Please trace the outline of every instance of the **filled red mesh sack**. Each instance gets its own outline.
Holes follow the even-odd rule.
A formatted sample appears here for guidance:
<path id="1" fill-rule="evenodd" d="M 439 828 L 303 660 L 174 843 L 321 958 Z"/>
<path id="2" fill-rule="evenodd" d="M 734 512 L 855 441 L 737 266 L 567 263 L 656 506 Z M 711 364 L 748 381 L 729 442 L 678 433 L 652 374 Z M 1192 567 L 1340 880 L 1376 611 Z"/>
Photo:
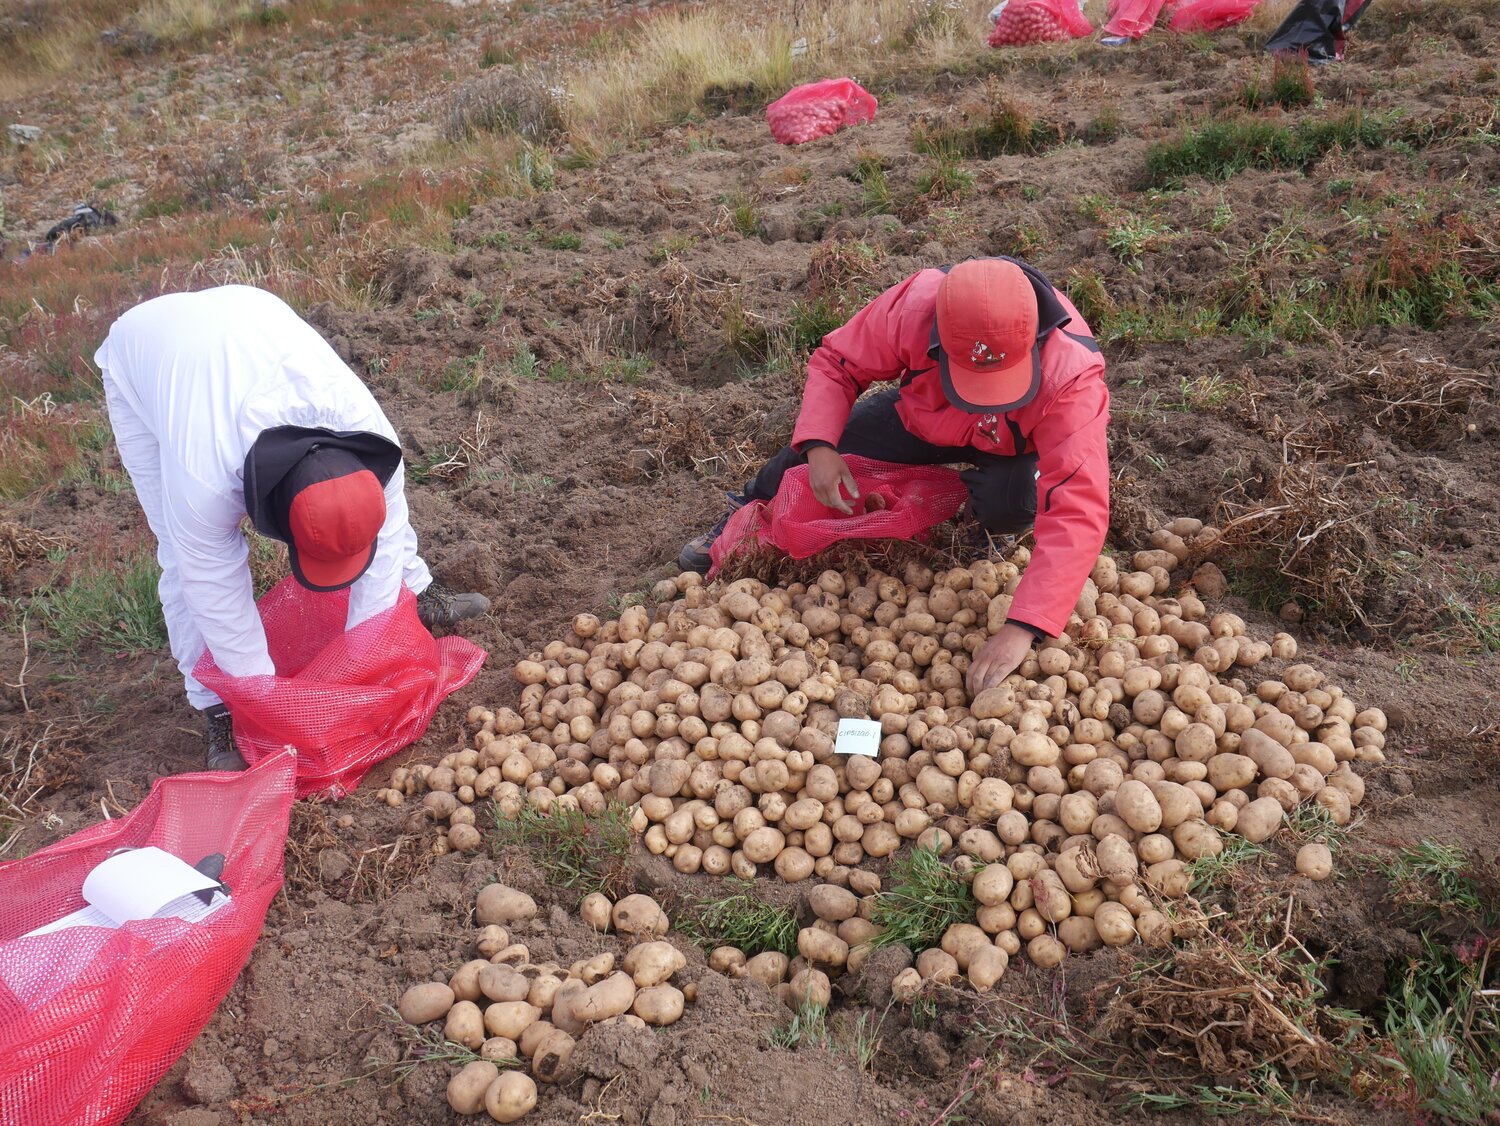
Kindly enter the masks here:
<path id="1" fill-rule="evenodd" d="M 988 40 L 990 47 L 1019 46 L 1043 42 L 1060 41 L 1087 36 L 1094 30 L 1075 0 L 1009 0 L 994 21 Z"/>
<path id="2" fill-rule="evenodd" d="M 1153 28 L 1163 6 L 1165 0 L 1113 0 L 1109 8 L 1108 21 L 1103 29 L 1106 36 L 1120 36 L 1133 39 L 1141 38 Z"/>
<path id="3" fill-rule="evenodd" d="M 789 468 L 773 501 L 748 503 L 732 516 L 711 548 L 712 576 L 729 556 L 742 549 L 773 547 L 796 559 L 806 558 L 839 542 L 854 539 L 912 539 L 936 525 L 954 517 L 967 498 L 967 490 L 956 471 L 947 467 L 895 465 L 858 456 L 844 458 L 861 494 L 852 517 L 826 507 L 813 496 L 806 464 Z"/>
<path id="4" fill-rule="evenodd" d="M 298 751 L 297 796 L 317 795 L 334 800 L 351 791 L 374 764 L 416 741 L 424 733 L 442 700 L 474 678 L 485 658 L 485 650 L 460 637 L 434 638 L 418 619 L 415 597 L 404 587 L 396 606 L 350 630 L 345 630 L 349 592 L 317 593 L 288 577 L 261 598 L 258 604 L 276 676 L 234 678 L 222 672 L 207 653 L 194 670 L 195 678 L 222 698 L 231 710 L 237 746 L 251 765 L 289 745 Z"/>
<path id="5" fill-rule="evenodd" d="M 1169 22 L 1169 28 L 1179 32 L 1206 32 L 1218 30 L 1235 25 L 1248 18 L 1260 0 L 1186 0 L 1175 8 Z"/>
<path id="6" fill-rule="evenodd" d="M 875 118 L 878 101 L 859 84 L 848 78 L 830 79 L 795 87 L 767 107 L 767 119 L 773 138 L 783 144 L 799 144 L 833 134 L 847 126 L 867 123 Z"/>
<path id="7" fill-rule="evenodd" d="M 23 859 L 0 864 L 0 1122 L 8 1126 L 102 1126 L 122 1122 L 201 1031 L 238 976 L 260 934 L 269 903 L 282 884 L 284 851 L 294 787 L 294 756 L 284 752 L 247 772 L 187 774 L 157 780 L 146 800 L 127 816 L 86 829 Z M 119 928 L 77 927 L 28 938 L 24 934 L 85 906 L 80 889 L 87 874 L 116 849 L 153 845 L 193 864 L 217 852 L 226 858 L 221 880 L 231 889 L 230 901 L 200 923 L 167 918 L 130 921 Z"/>

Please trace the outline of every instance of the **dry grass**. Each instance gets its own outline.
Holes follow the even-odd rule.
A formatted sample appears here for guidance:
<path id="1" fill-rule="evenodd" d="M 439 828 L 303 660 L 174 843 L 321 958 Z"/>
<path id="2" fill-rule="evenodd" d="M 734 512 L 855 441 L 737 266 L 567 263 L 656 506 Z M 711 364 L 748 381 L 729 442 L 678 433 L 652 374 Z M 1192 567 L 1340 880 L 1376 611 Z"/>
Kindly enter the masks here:
<path id="1" fill-rule="evenodd" d="M 624 141 L 667 123 L 683 120 L 712 97 L 746 106 L 769 103 L 795 81 L 840 72 L 856 74 L 908 51 L 934 70 L 983 51 L 984 15 L 992 5 L 979 0 L 850 0 L 846 3 L 810 7 L 800 3 L 777 3 L 750 13 L 734 5 L 667 14 L 651 19 L 613 51 L 580 65 L 567 76 L 567 118 L 572 142 L 578 150 L 605 153 Z M 807 49 L 794 57 L 793 44 L 802 41 Z"/>
<path id="2" fill-rule="evenodd" d="M 22 721 L 12 724 L 0 738 L 0 858 L 9 850 L 34 812 L 36 799 L 76 780 L 82 756 L 83 727 L 79 724 L 41 723 L 28 714 Z"/>
<path id="3" fill-rule="evenodd" d="M 1463 419 L 1476 401 L 1483 398 L 1494 380 L 1481 372 L 1458 367 L 1435 358 L 1419 356 L 1404 348 L 1392 354 L 1377 356 L 1343 375 L 1335 384 L 1358 398 L 1367 407 L 1372 425 L 1390 431 L 1411 444 L 1424 447 L 1463 433 Z"/>
<path id="4" fill-rule="evenodd" d="M 64 536 L 40 532 L 14 520 L 0 520 L 0 583 L 12 579 L 25 564 L 45 558 L 50 552 L 66 548 L 70 541 Z"/>

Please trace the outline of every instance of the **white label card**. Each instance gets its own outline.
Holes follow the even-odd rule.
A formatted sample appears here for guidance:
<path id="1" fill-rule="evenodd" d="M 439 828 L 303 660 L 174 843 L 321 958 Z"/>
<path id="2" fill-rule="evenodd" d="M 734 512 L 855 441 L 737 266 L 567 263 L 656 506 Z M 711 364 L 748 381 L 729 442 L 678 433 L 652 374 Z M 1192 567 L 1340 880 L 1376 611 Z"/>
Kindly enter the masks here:
<path id="1" fill-rule="evenodd" d="M 878 758 L 881 739 L 881 725 L 879 721 L 856 719 L 840 719 L 834 751 L 838 754 L 855 754 Z"/>

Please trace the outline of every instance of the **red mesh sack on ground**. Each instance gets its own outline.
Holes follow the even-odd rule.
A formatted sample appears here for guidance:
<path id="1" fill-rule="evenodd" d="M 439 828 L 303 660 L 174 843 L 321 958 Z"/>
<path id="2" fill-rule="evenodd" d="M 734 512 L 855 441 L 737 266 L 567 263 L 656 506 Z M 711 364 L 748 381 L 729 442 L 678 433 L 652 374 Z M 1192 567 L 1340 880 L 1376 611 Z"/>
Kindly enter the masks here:
<path id="1" fill-rule="evenodd" d="M 1116 0 L 1110 4 L 1108 21 L 1103 30 L 1107 36 L 1121 36 L 1133 39 L 1141 38 L 1153 28 L 1163 6 L 1165 0 Z"/>
<path id="2" fill-rule="evenodd" d="M 989 46 L 1019 46 L 1043 42 L 1060 41 L 1090 35 L 1093 29 L 1075 0 L 1010 0 L 995 20 L 988 39 Z"/>
<path id="3" fill-rule="evenodd" d="M 260 934 L 267 909 L 283 878 L 283 855 L 294 785 L 294 756 L 283 753 L 244 773 L 182 775 L 158 780 L 145 800 L 127 816 L 86 829 L 23 859 L 0 864 L 0 1122 L 8 1126 L 103 1126 L 121 1122 L 178 1058 L 206 1024 L 240 972 Z M 85 906 L 80 887 L 91 870 L 118 848 L 153 845 L 192 863 L 217 852 L 226 856 L 222 879 L 231 889 L 230 901 L 200 923 L 168 918 L 129 921 L 118 929 L 79 927 L 27 938 L 22 935 Z"/>
<path id="4" fill-rule="evenodd" d="M 861 492 L 856 515 L 846 516 L 821 504 L 812 493 L 806 464 L 789 468 L 773 501 L 748 503 L 732 516 L 710 550 L 714 572 L 736 551 L 769 546 L 801 560 L 842 541 L 854 539 L 910 539 L 955 516 L 967 498 L 967 490 L 956 471 L 947 467 L 895 465 L 857 456 L 844 458 Z"/>
<path id="5" fill-rule="evenodd" d="M 243 757 L 252 764 L 290 745 L 298 751 L 297 794 L 339 798 L 353 789 L 371 766 L 420 738 L 444 698 L 470 681 L 483 663 L 485 651 L 461 637 L 434 638 L 418 619 L 414 595 L 404 588 L 395 607 L 345 632 L 349 591 L 318 594 L 287 578 L 260 599 L 259 607 L 276 676 L 234 678 L 222 672 L 207 653 L 194 671 L 197 679 L 223 699 L 231 710 L 236 741 Z"/>
<path id="6" fill-rule="evenodd" d="M 783 144 L 799 144 L 833 134 L 847 126 L 867 123 L 875 118 L 878 101 L 859 84 L 848 78 L 826 80 L 795 87 L 767 107 L 767 120 L 774 139 Z"/>
<path id="7" fill-rule="evenodd" d="M 1174 9 L 1168 27 L 1177 32 L 1209 32 L 1232 26 L 1245 20 L 1254 10 L 1260 0 L 1186 0 Z"/>

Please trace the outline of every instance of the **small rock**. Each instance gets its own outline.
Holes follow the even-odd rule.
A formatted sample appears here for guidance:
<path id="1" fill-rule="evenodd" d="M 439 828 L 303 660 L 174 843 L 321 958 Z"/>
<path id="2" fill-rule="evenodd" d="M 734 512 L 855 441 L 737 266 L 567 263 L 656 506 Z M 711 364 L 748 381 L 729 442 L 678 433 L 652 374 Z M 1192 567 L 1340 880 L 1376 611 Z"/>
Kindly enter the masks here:
<path id="1" fill-rule="evenodd" d="M 1409 775 L 1402 771 L 1393 771 L 1389 776 L 1389 782 L 1393 791 L 1397 794 L 1403 796 L 1411 794 L 1413 790 L 1413 784 Z"/>
<path id="2" fill-rule="evenodd" d="M 319 876 L 323 883 L 336 883 L 348 875 L 352 867 L 352 862 L 346 853 L 337 848 L 325 848 L 318 853 Z"/>
<path id="3" fill-rule="evenodd" d="M 190 1101 L 197 1104 L 214 1104 L 223 1103 L 234 1095 L 236 1087 L 234 1077 L 223 1063 L 214 1059 L 198 1061 L 191 1065 L 182 1081 L 183 1094 Z"/>
<path id="4" fill-rule="evenodd" d="M 24 146 L 42 139 L 43 133 L 42 127 L 15 123 L 8 126 L 8 132 L 10 137 L 17 145 Z"/>

